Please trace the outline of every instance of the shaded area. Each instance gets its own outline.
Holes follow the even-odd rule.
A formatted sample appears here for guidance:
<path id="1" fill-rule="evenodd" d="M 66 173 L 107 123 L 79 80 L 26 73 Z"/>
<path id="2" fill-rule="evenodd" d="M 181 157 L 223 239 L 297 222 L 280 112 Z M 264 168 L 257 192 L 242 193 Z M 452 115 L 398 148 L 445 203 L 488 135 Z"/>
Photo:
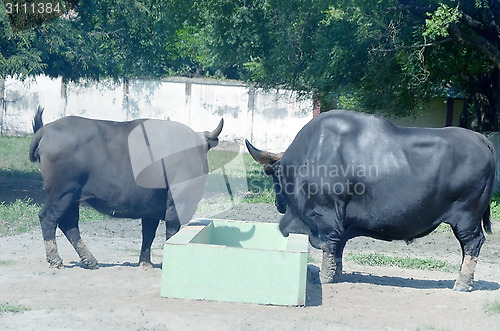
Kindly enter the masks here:
<path id="1" fill-rule="evenodd" d="M 37 179 L 8 176 L 4 176 L 0 170 L 0 202 L 5 201 L 7 204 L 15 201 L 18 199 L 22 200 L 27 198 L 31 199 L 34 203 L 42 204 L 45 202 L 46 196 L 45 192 L 43 190 L 43 183 L 41 177 Z"/>
<path id="2" fill-rule="evenodd" d="M 124 267 L 136 268 L 140 267 L 138 262 L 133 262 L 111 263 L 102 263 L 98 262 L 98 268 L 96 269 L 103 268 Z M 84 264 L 82 262 L 78 261 L 70 261 L 68 264 L 64 264 L 64 268 L 73 269 L 73 268 L 77 268 L 86 269 Z M 153 269 L 162 269 L 162 263 L 153 263 Z M 147 267 L 143 269 L 147 270 Z"/>
<path id="3" fill-rule="evenodd" d="M 435 280 L 421 279 L 387 276 L 381 276 L 370 274 L 355 272 L 343 274 L 340 282 L 353 283 L 358 283 L 397 287 L 419 289 L 443 289 L 447 288 L 452 289 L 456 279 Z M 481 290 L 493 291 L 500 289 L 500 285 L 496 282 L 483 281 L 479 280 L 474 282 L 472 291 Z"/>
<path id="4" fill-rule="evenodd" d="M 320 271 L 320 268 L 312 264 L 307 264 L 307 271 L 306 294 L 306 307 L 312 307 L 321 306 L 323 303 L 322 287 L 319 275 Z"/>

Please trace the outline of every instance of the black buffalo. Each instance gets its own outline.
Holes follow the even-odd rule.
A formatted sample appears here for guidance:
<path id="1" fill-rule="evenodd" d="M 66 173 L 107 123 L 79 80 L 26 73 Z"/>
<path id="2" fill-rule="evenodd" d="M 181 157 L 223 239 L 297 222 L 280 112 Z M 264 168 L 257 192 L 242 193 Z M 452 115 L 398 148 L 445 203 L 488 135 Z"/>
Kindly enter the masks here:
<path id="1" fill-rule="evenodd" d="M 85 202 L 100 212 L 120 218 L 142 218 L 142 243 L 139 264 L 146 267 L 151 267 L 150 249 L 160 220 L 165 220 L 167 240 L 181 228 L 178 213 L 180 207 L 184 208 L 187 217 L 191 217 L 202 197 L 202 189 L 197 189 L 193 192 L 179 192 L 188 198 L 180 204 L 174 203 L 173 194 L 166 180 L 151 188 L 138 185 L 134 176 L 129 149 L 130 134 L 136 128 L 144 127 L 145 119 L 123 122 L 96 120 L 73 116 L 64 117 L 44 126 L 41 118 L 43 109 L 39 108 L 34 121 L 33 128 L 35 133 L 31 142 L 29 157 L 32 162 L 38 161 L 47 195 L 47 199 L 39 215 L 46 252 L 46 257 L 51 267 L 63 267 L 63 262 L 58 253 L 55 237 L 57 227 L 60 228 L 79 255 L 84 266 L 92 269 L 98 266 L 97 261 L 81 239 L 78 223 L 80 203 Z M 197 133 L 177 122 L 159 121 L 162 129 L 176 128 L 184 133 L 184 138 L 203 141 L 200 149 L 191 149 L 186 159 L 179 158 L 176 169 L 170 169 L 169 180 L 176 172 L 185 176 L 187 171 L 197 170 L 197 175 L 208 172 L 207 151 L 218 144 L 218 136 L 222 130 L 223 119 L 213 132 Z M 173 146 L 181 142 L 180 141 L 147 141 L 162 146 Z"/>
<path id="2" fill-rule="evenodd" d="M 442 222 L 450 225 L 462 248 L 463 256 L 460 274 L 453 289 L 464 291 L 470 290 L 473 282 L 474 270 L 481 247 L 485 239 L 481 222 L 486 232 L 491 232 L 489 201 L 491 196 L 495 169 L 495 153 L 492 145 L 483 135 L 465 129 L 453 127 L 435 129 L 398 127 L 382 117 L 341 110 L 335 110 L 317 116 L 302 128 L 287 150 L 280 155 L 258 150 L 247 141 L 247 147 L 255 160 L 265 165 L 265 172 L 273 177 L 277 209 L 284 214 L 280 222 L 280 230 L 285 236 L 294 232 L 309 234 L 312 246 L 323 250 L 321 277 L 323 282 L 335 282 L 342 274 L 342 254 L 347 240 L 359 236 L 367 236 L 388 241 L 395 240 L 409 241 L 429 234 Z"/>

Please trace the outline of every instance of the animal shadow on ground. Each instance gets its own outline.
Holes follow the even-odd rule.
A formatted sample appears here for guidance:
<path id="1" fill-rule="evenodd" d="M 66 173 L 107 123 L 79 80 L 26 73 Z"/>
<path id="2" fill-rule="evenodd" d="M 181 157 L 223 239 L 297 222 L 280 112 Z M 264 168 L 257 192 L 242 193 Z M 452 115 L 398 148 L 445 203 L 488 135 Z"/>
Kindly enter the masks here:
<path id="1" fill-rule="evenodd" d="M 419 279 L 388 276 L 381 276 L 355 272 L 350 273 L 344 273 L 340 281 L 348 283 L 362 283 L 367 284 L 387 286 L 420 289 L 443 289 L 447 288 L 452 289 L 454 285 L 455 281 L 454 279 L 434 280 Z M 485 290 L 492 291 L 500 289 L 500 284 L 493 282 L 479 280 L 474 282 L 472 290 L 474 291 L 479 290 Z"/>
<path id="2" fill-rule="evenodd" d="M 308 264 L 307 267 L 306 297 L 306 306 L 318 306 L 322 305 L 322 289 L 320 280 L 319 275 L 320 268 L 312 264 Z M 122 267 L 128 267 L 139 268 L 139 263 L 124 262 L 122 263 L 98 263 L 99 268 Z M 65 264 L 64 267 L 69 269 L 76 268 L 80 268 L 84 269 L 83 263 L 76 261 L 70 261 L 69 264 Z M 162 262 L 157 264 L 153 264 L 154 269 L 162 269 Z"/>
<path id="3" fill-rule="evenodd" d="M 306 294 L 306 306 L 322 306 L 322 288 L 320 278 L 319 276 L 320 268 L 311 264 L 307 264 L 307 271 Z"/>
<path id="4" fill-rule="evenodd" d="M 122 263 L 98 263 L 98 268 L 103 268 L 122 267 L 127 267 L 140 268 L 139 263 L 124 262 Z M 65 264 L 64 267 L 69 269 L 76 268 L 80 268 L 85 269 L 85 267 L 83 263 L 75 261 L 70 261 L 69 264 Z M 162 267 L 162 263 L 153 263 L 153 269 L 161 269 Z M 147 269 L 149 268 L 145 268 L 143 269 Z"/>

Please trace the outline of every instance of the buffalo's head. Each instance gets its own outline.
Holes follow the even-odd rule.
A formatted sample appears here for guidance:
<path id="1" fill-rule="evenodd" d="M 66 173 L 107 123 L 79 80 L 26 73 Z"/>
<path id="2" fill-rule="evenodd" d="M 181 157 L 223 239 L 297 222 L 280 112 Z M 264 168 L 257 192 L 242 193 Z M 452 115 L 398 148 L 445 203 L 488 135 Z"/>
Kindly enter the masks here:
<path id="1" fill-rule="evenodd" d="M 309 239 L 312 245 L 317 248 L 322 247 L 317 234 L 317 227 L 312 222 L 304 222 L 305 217 L 299 213 L 297 207 L 293 201 L 295 199 L 286 193 L 293 194 L 292 183 L 287 182 L 287 177 L 284 170 L 286 166 L 282 164 L 282 159 L 283 153 L 277 154 L 257 149 L 246 140 L 246 145 L 252 157 L 259 163 L 263 164 L 265 173 L 273 178 L 273 184 L 275 192 L 275 205 L 278 211 L 284 215 L 280 221 L 279 228 L 283 235 L 287 237 L 289 233 L 300 233 L 309 235 Z"/>

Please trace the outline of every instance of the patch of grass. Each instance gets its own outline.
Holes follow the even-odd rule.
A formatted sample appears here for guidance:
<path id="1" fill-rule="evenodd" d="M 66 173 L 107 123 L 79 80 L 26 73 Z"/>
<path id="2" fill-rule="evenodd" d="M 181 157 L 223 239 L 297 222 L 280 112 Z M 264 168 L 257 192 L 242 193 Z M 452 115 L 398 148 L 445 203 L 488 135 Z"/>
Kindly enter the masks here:
<path id="1" fill-rule="evenodd" d="M 0 203 L 0 236 L 19 234 L 30 230 L 39 225 L 38 213 L 42 207 L 39 204 L 35 203 L 30 199 L 21 200 L 19 199 L 14 202 L 7 204 L 4 202 Z"/>
<path id="2" fill-rule="evenodd" d="M 196 213 L 197 217 L 204 217 L 200 215 L 208 215 L 221 212 L 226 209 L 232 208 L 233 204 L 231 200 L 228 196 L 215 196 L 217 197 L 212 197 L 208 199 L 203 199 L 199 202 L 198 207 Z"/>
<path id="3" fill-rule="evenodd" d="M 31 140 L 31 136 L 12 137 L 8 136 L 0 136 L 0 175 L 8 177 L 36 179 L 41 179 L 41 177 L 37 163 L 33 163 L 29 161 L 29 149 Z"/>
<path id="4" fill-rule="evenodd" d="M 247 153 L 237 154 L 233 152 L 212 150 L 208 154 L 208 158 L 210 169 L 210 173 L 207 180 L 207 190 L 212 190 L 214 191 L 214 194 L 226 192 L 226 183 L 216 183 L 215 178 L 210 176 L 212 174 L 225 175 L 227 179 L 231 183 L 233 192 L 240 190 L 240 194 L 245 194 L 244 203 L 274 203 L 275 198 L 274 194 L 272 178 L 264 173 L 263 166 L 259 164 Z M 241 192 L 244 186 L 246 185 L 247 192 Z M 224 173 L 222 173 L 221 165 L 224 164 Z M 232 187 L 236 184 L 237 187 Z M 205 192 L 210 193 L 210 191 Z"/>
<path id="5" fill-rule="evenodd" d="M 500 314 L 500 301 L 496 300 L 491 302 L 486 303 L 484 307 L 486 312 L 492 314 Z"/>
<path id="6" fill-rule="evenodd" d="M 11 304 L 7 302 L 5 303 L 1 303 L 0 306 L 0 314 L 7 313 L 18 313 L 30 310 L 30 309 L 25 306 L 17 304 Z"/>
<path id="7" fill-rule="evenodd" d="M 11 260 L 0 260 L 0 266 L 5 265 L 11 265 L 15 263 L 15 261 Z"/>
<path id="8" fill-rule="evenodd" d="M 85 222 L 97 220 L 106 220 L 111 218 L 111 217 L 96 210 L 91 207 L 87 206 L 81 206 L 79 216 L 80 214 L 80 222 Z"/>
<path id="9" fill-rule="evenodd" d="M 414 269 L 449 272 L 459 272 L 459 265 L 443 261 L 432 259 L 425 259 L 405 257 L 393 257 L 378 253 L 371 253 L 369 254 L 349 254 L 346 259 L 362 265 L 375 266 L 393 266 L 406 269 Z"/>
<path id="10" fill-rule="evenodd" d="M 432 233 L 439 233 L 452 232 L 451 226 L 445 223 L 441 223 Z"/>
<path id="11" fill-rule="evenodd" d="M 424 326 L 423 328 L 419 327 L 414 330 L 417 331 L 447 331 L 448 329 L 443 328 L 439 328 L 432 326 Z"/>
<path id="12" fill-rule="evenodd" d="M 318 263 L 321 262 L 315 259 L 315 258 L 308 254 L 307 259 L 307 263 L 311 263 L 316 264 L 314 263 Z"/>
<path id="13" fill-rule="evenodd" d="M 39 221 L 38 214 L 42 207 L 42 206 L 34 202 L 28 198 L 23 200 L 19 199 L 11 203 L 7 204 L 3 202 L 0 203 L 0 236 L 13 235 L 27 232 L 39 226 Z M 94 220 L 101 220 L 108 219 L 109 217 L 96 211 L 89 207 L 82 207 L 80 210 L 80 221 L 83 222 Z"/>
<path id="14" fill-rule="evenodd" d="M 497 193 L 492 196 L 492 198 L 490 204 L 491 215 L 491 219 L 494 221 L 500 221 L 500 193 Z"/>
<path id="15" fill-rule="evenodd" d="M 124 248 L 125 249 L 121 249 L 119 250 L 126 253 L 130 253 L 134 255 L 138 255 L 142 252 L 141 251 L 140 249 Z"/>
<path id="16" fill-rule="evenodd" d="M 250 203 L 261 203 L 274 204 L 275 202 L 275 194 L 274 190 L 267 189 L 267 190 L 260 191 L 256 192 L 248 192 L 243 201 L 243 202 Z"/>
<path id="17" fill-rule="evenodd" d="M 263 170 L 263 166 L 259 164 L 252 158 L 250 154 L 244 154 L 245 165 L 247 176 L 247 181 L 249 193 L 247 195 L 244 201 L 248 203 L 268 203 L 273 204 L 275 201 L 275 195 L 273 185 L 272 177 L 265 174 Z"/>

